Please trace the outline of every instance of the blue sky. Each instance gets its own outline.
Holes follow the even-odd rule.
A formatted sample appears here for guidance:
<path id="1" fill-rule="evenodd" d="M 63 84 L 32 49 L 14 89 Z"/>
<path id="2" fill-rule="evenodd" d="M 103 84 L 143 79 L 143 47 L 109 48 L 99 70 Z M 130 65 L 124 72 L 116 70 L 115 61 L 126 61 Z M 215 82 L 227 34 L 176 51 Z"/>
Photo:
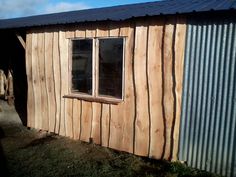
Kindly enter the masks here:
<path id="1" fill-rule="evenodd" d="M 40 14 L 51 13 L 67 11 L 85 9 L 103 7 L 118 5 L 145 2 L 156 1 L 154 0 L 0 0 L 0 19 L 11 18 L 26 16 L 36 15 Z"/>

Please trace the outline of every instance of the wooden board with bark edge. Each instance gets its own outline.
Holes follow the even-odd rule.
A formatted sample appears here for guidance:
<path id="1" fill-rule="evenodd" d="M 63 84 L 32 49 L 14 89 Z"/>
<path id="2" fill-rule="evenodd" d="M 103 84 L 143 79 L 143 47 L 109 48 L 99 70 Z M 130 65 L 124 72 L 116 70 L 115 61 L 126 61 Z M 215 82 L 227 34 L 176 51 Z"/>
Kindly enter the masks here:
<path id="1" fill-rule="evenodd" d="M 56 117 L 55 120 L 55 128 L 54 132 L 58 134 L 59 134 L 61 127 L 61 103 L 62 99 L 61 94 L 61 78 L 60 63 L 59 38 L 59 31 L 55 30 L 53 33 L 53 69 L 54 84 L 55 98 Z"/>
<path id="2" fill-rule="evenodd" d="M 49 126 L 49 130 L 50 132 L 54 132 L 55 130 L 56 112 L 56 107 L 55 88 L 53 70 L 53 32 L 51 31 L 45 31 L 45 70 L 46 88 L 47 98 L 48 112 Z"/>
<path id="3" fill-rule="evenodd" d="M 175 45 L 175 57 L 176 57 L 175 62 L 175 66 L 176 86 L 176 91 L 175 89 L 176 95 L 176 117 L 174 131 L 173 136 L 174 134 L 173 140 L 174 146 L 173 144 L 172 160 L 177 160 L 178 158 L 179 135 L 180 125 L 181 114 L 182 94 L 183 80 L 184 60 L 185 44 L 186 28 L 186 19 L 184 18 L 177 18 L 176 28 Z"/>
<path id="4" fill-rule="evenodd" d="M 65 37 L 65 31 L 59 31 L 59 50 L 60 64 L 60 68 L 61 74 L 60 72 L 61 82 L 61 94 L 60 96 L 61 100 L 61 104 L 60 123 L 60 129 L 59 134 L 63 136 L 66 136 L 66 126 L 65 124 L 67 119 L 66 118 L 66 110 L 67 106 L 66 103 L 65 98 L 62 97 L 67 94 L 68 94 L 68 56 L 68 46 L 67 41 Z"/>
<path id="5" fill-rule="evenodd" d="M 164 120 L 162 109 L 162 98 L 163 94 L 162 87 L 162 46 L 163 28 L 164 22 L 161 20 L 157 21 L 156 19 L 148 23 L 150 24 L 149 25 L 148 44 L 148 51 L 147 64 L 149 84 L 149 93 L 150 101 L 149 99 L 150 111 L 150 121 L 151 119 L 150 126 L 150 152 L 149 156 L 153 158 L 159 159 L 162 157 L 164 142 Z"/>
<path id="6" fill-rule="evenodd" d="M 174 64 L 173 60 L 173 56 L 172 47 L 173 43 L 174 23 L 175 20 L 171 19 L 168 19 L 165 26 L 164 42 L 163 46 L 165 47 L 161 50 L 164 50 L 164 54 L 163 59 L 164 57 L 163 63 L 164 69 L 163 67 L 164 83 L 164 95 L 163 93 L 164 98 L 165 126 L 165 142 L 166 140 L 165 148 L 164 159 L 168 160 L 170 159 L 171 151 L 171 143 L 172 137 L 171 133 L 172 129 L 172 124 L 174 117 L 174 104 L 173 85 L 173 81 L 174 81 L 173 77 L 172 68 Z"/>
<path id="7" fill-rule="evenodd" d="M 115 149 L 124 151 L 123 150 L 123 143 L 122 145 L 123 135 L 124 121 L 125 117 L 124 112 L 124 102 L 122 102 L 117 105 L 110 105 L 111 107 L 110 127 L 110 136 L 109 147 Z M 108 30 L 109 32 L 109 37 L 115 37 L 115 38 L 120 36 L 120 25 L 116 23 L 110 23 Z"/>
<path id="8" fill-rule="evenodd" d="M 27 102 L 27 126 L 30 127 L 35 127 L 35 112 L 34 91 L 33 87 L 32 68 L 33 70 L 32 65 L 32 32 L 31 34 L 30 32 L 26 34 L 26 70 L 28 85 Z"/>
<path id="9" fill-rule="evenodd" d="M 44 29 L 43 31 L 39 31 L 37 35 L 38 35 L 38 62 L 39 72 L 39 76 L 41 91 L 41 99 L 42 103 L 41 108 L 42 108 L 41 112 L 40 125 L 40 129 L 48 131 L 49 127 L 48 107 L 47 97 L 46 86 L 45 68 L 45 42 Z"/>
<path id="10" fill-rule="evenodd" d="M 147 36 L 148 28 L 144 21 L 137 21 L 136 23 L 135 36 L 135 40 L 134 61 L 134 74 L 136 89 L 135 88 L 136 98 L 136 110 L 135 131 L 135 142 L 134 153 L 141 156 L 148 156 L 149 146 L 149 114 L 148 109 L 149 111 L 148 102 L 148 96 L 147 79 L 146 72 L 147 74 L 146 67 L 147 55 L 146 51 L 147 43 Z"/>
<path id="11" fill-rule="evenodd" d="M 71 138 L 75 137 L 74 136 L 73 123 L 73 99 L 71 99 L 65 98 L 65 124 L 66 136 L 67 136 Z M 72 58 L 71 53 L 70 38 L 74 38 L 75 36 L 75 30 L 74 28 L 70 28 L 70 30 L 67 30 L 65 33 L 65 40 L 66 40 L 68 45 L 68 49 L 67 54 L 68 52 L 67 63 L 67 68 L 68 66 L 67 75 L 67 84 L 68 82 L 67 89 L 67 95 L 69 92 L 70 88 L 69 88 L 71 85 L 71 56 Z M 66 67 L 65 65 L 64 67 Z"/>
<path id="12" fill-rule="evenodd" d="M 134 100 L 133 69 L 133 57 L 134 37 L 134 31 L 133 24 L 129 23 L 122 23 L 120 30 L 120 35 L 121 37 L 125 37 L 124 58 L 124 104 L 123 108 L 124 114 L 123 122 L 122 133 L 123 134 L 121 143 L 122 145 L 122 149 L 127 152 L 133 153 L 133 138 L 134 128 L 133 124 L 134 120 L 135 108 L 134 104 L 135 104 Z"/>
<path id="13" fill-rule="evenodd" d="M 40 121 L 41 119 L 42 114 L 41 113 L 42 109 L 41 94 L 41 88 L 39 78 L 40 80 L 39 74 L 38 57 L 38 35 L 36 31 L 32 32 L 32 72 L 33 88 L 34 96 L 35 114 L 35 127 L 33 128 L 40 129 L 41 125 Z"/>

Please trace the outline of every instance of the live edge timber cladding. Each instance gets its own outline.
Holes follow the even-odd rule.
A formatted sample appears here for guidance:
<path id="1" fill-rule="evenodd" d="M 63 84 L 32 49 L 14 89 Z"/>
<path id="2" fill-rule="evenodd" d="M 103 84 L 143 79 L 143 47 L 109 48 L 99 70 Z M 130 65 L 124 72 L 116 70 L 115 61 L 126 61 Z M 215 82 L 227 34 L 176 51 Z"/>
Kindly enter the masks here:
<path id="1" fill-rule="evenodd" d="M 27 32 L 26 47 L 26 58 L 28 85 L 28 126 L 38 129 L 46 130 L 70 137 L 74 139 L 88 142 L 92 138 L 94 143 L 107 147 L 136 154 L 143 156 L 147 156 L 158 159 L 162 158 L 167 159 L 176 158 L 178 143 L 181 106 L 182 84 L 183 66 L 186 28 L 185 21 L 182 17 L 168 18 L 147 18 L 122 22 L 87 23 L 87 25 L 80 25 L 71 27 L 51 28 L 39 28 Z M 69 39 L 75 37 L 108 37 L 111 36 L 126 36 L 125 51 L 125 91 L 124 101 L 116 105 L 96 102 L 90 102 L 77 99 L 63 98 L 63 96 L 68 94 L 69 86 Z"/>

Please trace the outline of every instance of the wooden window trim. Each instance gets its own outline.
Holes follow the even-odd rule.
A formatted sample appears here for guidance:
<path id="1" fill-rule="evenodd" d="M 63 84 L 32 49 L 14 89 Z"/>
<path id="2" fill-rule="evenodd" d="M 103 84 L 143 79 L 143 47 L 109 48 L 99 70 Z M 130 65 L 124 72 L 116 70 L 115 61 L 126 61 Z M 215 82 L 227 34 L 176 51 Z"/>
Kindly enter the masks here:
<path id="1" fill-rule="evenodd" d="M 113 36 L 111 37 L 107 37 L 81 38 L 70 38 L 69 47 L 69 69 L 68 67 L 69 75 L 69 94 L 63 96 L 63 98 L 76 98 L 76 99 L 88 101 L 93 102 L 97 102 L 111 104 L 118 104 L 124 101 L 124 97 L 125 93 L 124 94 L 125 82 L 125 44 L 126 42 L 125 37 L 121 36 Z M 121 98 L 117 98 L 110 96 L 104 95 L 100 95 L 98 94 L 99 80 L 99 39 L 109 39 L 112 38 L 122 38 L 123 40 L 123 44 L 122 73 L 122 96 Z M 80 40 L 83 39 L 92 39 L 93 41 L 92 56 L 92 95 L 89 95 L 89 94 L 72 91 L 72 52 L 73 54 L 72 41 L 75 40 Z"/>
<path id="2" fill-rule="evenodd" d="M 74 94 L 64 95 L 63 98 L 67 98 L 76 99 L 92 102 L 104 103 L 109 104 L 114 104 L 116 105 L 123 102 L 123 100 L 121 99 L 119 99 L 111 97 L 100 97 L 102 96 L 96 97 L 87 95 L 77 94 L 78 93 Z"/>

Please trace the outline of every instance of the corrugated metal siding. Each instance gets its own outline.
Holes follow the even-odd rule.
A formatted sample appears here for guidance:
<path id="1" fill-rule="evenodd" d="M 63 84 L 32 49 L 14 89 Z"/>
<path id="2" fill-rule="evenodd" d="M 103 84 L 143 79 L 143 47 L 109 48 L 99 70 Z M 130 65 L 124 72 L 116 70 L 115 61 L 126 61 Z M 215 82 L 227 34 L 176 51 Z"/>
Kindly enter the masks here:
<path id="1" fill-rule="evenodd" d="M 179 160 L 186 161 L 190 166 L 227 176 L 236 177 L 236 88 L 236 21 L 232 19 L 200 20 L 192 19 L 188 21 L 187 41 L 186 46 L 183 97 L 180 135 L 179 156 Z"/>

